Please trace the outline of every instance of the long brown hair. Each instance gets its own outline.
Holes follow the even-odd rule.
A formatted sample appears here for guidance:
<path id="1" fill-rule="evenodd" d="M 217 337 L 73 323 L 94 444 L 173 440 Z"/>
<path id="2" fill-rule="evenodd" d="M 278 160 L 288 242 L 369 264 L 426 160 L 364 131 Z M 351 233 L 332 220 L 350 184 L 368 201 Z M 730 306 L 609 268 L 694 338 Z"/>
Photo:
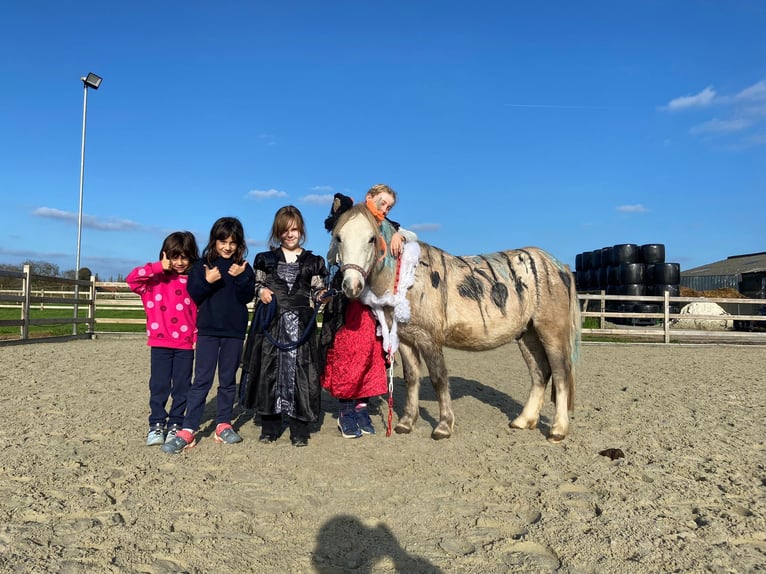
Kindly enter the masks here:
<path id="1" fill-rule="evenodd" d="M 232 259 L 236 264 L 241 264 L 244 260 L 248 250 L 246 244 L 244 231 L 241 223 L 236 217 L 221 217 L 213 225 L 211 229 L 208 243 L 203 251 L 202 256 L 210 265 L 218 256 L 216 249 L 216 241 L 221 240 L 226 240 L 231 236 L 238 246 Z"/>
<path id="2" fill-rule="evenodd" d="M 307 238 L 303 216 L 298 208 L 292 205 L 288 205 L 282 207 L 276 212 L 268 240 L 268 244 L 271 250 L 277 249 L 281 244 L 281 235 L 287 231 L 294 223 L 300 233 L 299 245 L 303 246 Z"/>

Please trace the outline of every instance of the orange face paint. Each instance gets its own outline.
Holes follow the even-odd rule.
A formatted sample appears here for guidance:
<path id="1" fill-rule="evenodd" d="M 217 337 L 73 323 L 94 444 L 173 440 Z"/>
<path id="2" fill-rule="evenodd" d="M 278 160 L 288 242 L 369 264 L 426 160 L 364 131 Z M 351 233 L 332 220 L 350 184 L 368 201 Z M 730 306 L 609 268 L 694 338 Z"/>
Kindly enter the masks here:
<path id="1" fill-rule="evenodd" d="M 374 198 L 368 197 L 366 200 L 366 206 L 376 219 L 378 222 L 382 222 L 385 218 L 387 216 L 379 209 L 375 203 Z"/>

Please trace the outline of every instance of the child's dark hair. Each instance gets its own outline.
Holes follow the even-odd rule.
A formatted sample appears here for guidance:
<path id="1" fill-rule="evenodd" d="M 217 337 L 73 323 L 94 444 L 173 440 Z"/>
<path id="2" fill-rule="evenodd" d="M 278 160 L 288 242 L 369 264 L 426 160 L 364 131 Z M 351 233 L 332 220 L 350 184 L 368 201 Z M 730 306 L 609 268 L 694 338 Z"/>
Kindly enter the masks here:
<path id="1" fill-rule="evenodd" d="M 245 238 L 243 227 L 240 221 L 234 217 L 221 217 L 213 225 L 211 229 L 208 243 L 203 251 L 202 256 L 210 265 L 218 256 L 216 249 L 216 241 L 221 240 L 227 240 L 230 236 L 237 245 L 237 249 L 232 259 L 236 264 L 240 264 L 244 261 L 248 251 Z"/>
<path id="2" fill-rule="evenodd" d="M 300 234 L 300 238 L 298 243 L 301 247 L 305 243 L 306 239 L 305 223 L 302 215 L 298 208 L 292 205 L 288 205 L 282 207 L 276 212 L 269 237 L 268 242 L 269 247 L 273 250 L 279 247 L 281 243 L 281 235 L 289 229 L 293 224 L 297 227 Z"/>
<path id="3" fill-rule="evenodd" d="M 176 231 L 167 236 L 163 242 L 159 256 L 161 261 L 163 252 L 168 259 L 172 259 L 180 257 L 188 257 L 190 266 L 199 259 L 199 251 L 195 237 L 190 231 Z"/>

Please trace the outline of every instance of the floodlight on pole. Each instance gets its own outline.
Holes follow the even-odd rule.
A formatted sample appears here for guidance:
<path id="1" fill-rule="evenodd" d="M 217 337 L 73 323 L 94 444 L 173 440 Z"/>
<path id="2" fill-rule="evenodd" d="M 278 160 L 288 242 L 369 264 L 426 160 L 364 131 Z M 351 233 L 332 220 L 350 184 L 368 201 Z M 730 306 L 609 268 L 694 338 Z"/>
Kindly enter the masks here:
<path id="1" fill-rule="evenodd" d="M 81 79 L 87 87 L 90 87 L 97 90 L 102 82 L 102 78 L 94 73 L 88 73 L 87 77 L 81 78 Z"/>
<path id="2" fill-rule="evenodd" d="M 81 156 L 79 191 L 78 223 L 77 232 L 77 240 L 75 274 L 75 280 L 79 280 L 82 227 L 83 207 L 83 194 L 84 172 L 85 150 L 87 109 L 87 103 L 88 89 L 91 88 L 97 90 L 102 82 L 102 78 L 94 73 L 88 73 L 87 76 L 80 78 L 83 83 L 84 91 L 82 127 Z M 79 285 L 75 284 L 75 299 L 79 300 Z M 74 318 L 78 319 L 78 305 L 75 301 L 74 310 Z M 73 323 L 73 335 L 77 335 L 77 323 Z"/>

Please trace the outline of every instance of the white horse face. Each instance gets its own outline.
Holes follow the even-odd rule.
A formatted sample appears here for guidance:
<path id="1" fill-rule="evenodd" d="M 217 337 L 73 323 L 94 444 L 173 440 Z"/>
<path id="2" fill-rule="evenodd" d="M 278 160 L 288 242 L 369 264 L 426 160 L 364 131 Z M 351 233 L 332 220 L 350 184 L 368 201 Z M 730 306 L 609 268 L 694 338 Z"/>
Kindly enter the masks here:
<path id="1" fill-rule="evenodd" d="M 361 214 L 353 214 L 341 228 L 335 230 L 334 241 L 341 267 L 340 271 L 343 277 L 342 286 L 343 293 L 350 299 L 358 298 L 365 286 L 366 279 L 372 268 L 376 258 L 377 250 L 377 233 L 371 226 L 369 220 Z"/>

